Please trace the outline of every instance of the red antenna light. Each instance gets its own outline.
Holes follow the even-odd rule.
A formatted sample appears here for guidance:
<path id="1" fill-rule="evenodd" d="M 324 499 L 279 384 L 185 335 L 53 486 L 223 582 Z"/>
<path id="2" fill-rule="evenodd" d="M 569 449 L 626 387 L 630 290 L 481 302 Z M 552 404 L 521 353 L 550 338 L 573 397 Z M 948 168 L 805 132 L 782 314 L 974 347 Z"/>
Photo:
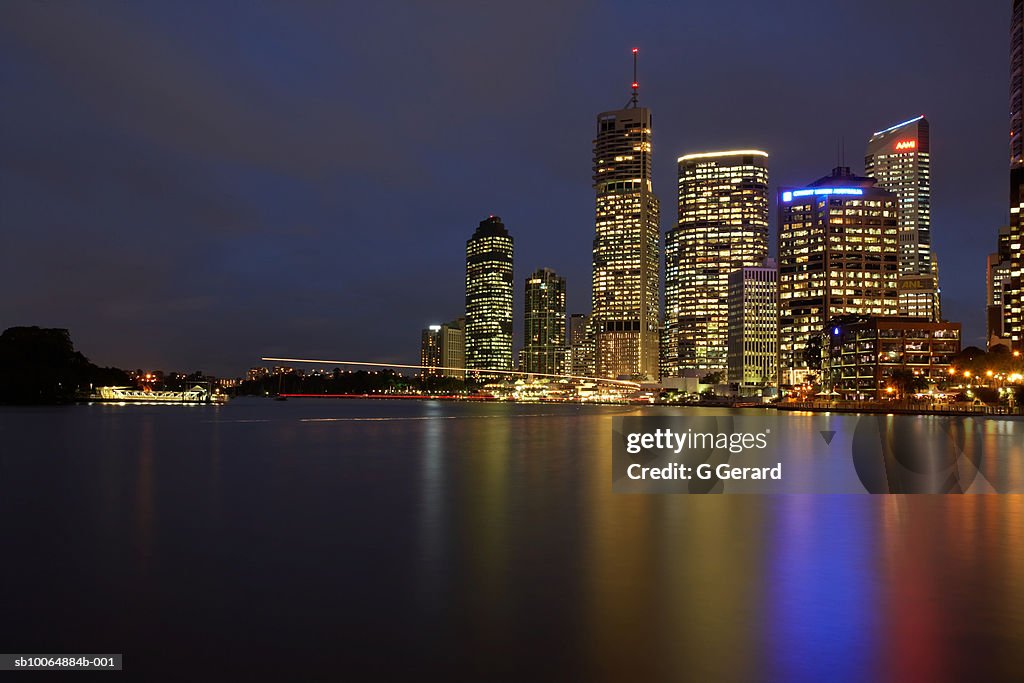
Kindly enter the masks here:
<path id="1" fill-rule="evenodd" d="M 632 95 L 629 103 L 626 107 L 631 106 L 635 109 L 638 105 L 638 83 L 637 68 L 638 48 L 634 47 L 632 50 L 633 60 L 633 70 Z"/>

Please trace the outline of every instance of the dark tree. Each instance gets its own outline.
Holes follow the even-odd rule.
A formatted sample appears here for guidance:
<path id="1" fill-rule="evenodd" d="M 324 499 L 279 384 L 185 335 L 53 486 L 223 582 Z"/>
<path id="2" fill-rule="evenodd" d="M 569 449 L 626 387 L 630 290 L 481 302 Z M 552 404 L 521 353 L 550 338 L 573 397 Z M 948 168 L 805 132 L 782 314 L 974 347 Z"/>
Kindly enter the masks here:
<path id="1" fill-rule="evenodd" d="M 891 372 L 889 377 L 892 384 L 896 390 L 897 394 L 902 397 L 921 392 L 928 388 L 928 382 L 924 377 L 914 374 L 911 370 L 903 369 L 896 369 Z"/>
<path id="2" fill-rule="evenodd" d="M 700 384 L 710 384 L 715 385 L 723 383 L 725 380 L 725 373 L 721 371 L 714 371 L 700 378 Z"/>
<path id="3" fill-rule="evenodd" d="M 0 403 L 59 403 L 73 400 L 78 392 L 87 391 L 97 385 L 126 384 L 130 381 L 123 371 L 112 368 L 99 368 L 88 361 L 86 357 L 74 349 L 68 330 L 55 328 L 16 327 L 5 330 L 0 337 Z"/>
<path id="4" fill-rule="evenodd" d="M 822 370 L 822 358 L 823 346 L 821 336 L 813 333 L 808 339 L 803 351 L 803 358 L 808 368 L 812 370 Z"/>

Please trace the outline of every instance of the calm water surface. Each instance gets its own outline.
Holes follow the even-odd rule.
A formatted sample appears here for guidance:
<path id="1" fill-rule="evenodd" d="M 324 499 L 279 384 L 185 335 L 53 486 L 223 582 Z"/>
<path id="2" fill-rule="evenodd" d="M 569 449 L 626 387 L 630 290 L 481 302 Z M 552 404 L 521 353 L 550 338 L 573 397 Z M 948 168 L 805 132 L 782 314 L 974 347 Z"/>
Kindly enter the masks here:
<path id="1" fill-rule="evenodd" d="M 665 411 L 651 408 L 315 400 L 280 402 L 250 399 L 220 407 L 100 406 L 0 409 L 0 651 L 34 653 L 125 653 L 125 670 L 179 678 L 263 674 L 298 679 L 376 675 L 387 678 L 445 673 L 451 678 L 598 680 L 945 680 L 1020 679 L 1024 670 L 1024 496 L 628 496 L 611 494 L 611 416 Z"/>

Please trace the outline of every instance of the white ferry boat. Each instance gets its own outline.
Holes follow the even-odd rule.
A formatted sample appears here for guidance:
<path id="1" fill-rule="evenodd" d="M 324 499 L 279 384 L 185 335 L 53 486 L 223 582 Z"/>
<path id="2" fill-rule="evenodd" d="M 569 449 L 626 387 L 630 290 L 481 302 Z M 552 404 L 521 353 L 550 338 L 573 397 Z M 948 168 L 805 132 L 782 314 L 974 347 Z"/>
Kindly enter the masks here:
<path id="1" fill-rule="evenodd" d="M 183 404 L 210 403 L 225 403 L 228 399 L 227 395 L 216 391 L 212 392 L 204 387 L 197 385 L 190 390 L 178 391 L 158 391 L 147 389 L 137 389 L 129 387 L 97 387 L 95 392 L 90 397 L 91 401 L 114 402 L 153 403 L 179 403 Z"/>

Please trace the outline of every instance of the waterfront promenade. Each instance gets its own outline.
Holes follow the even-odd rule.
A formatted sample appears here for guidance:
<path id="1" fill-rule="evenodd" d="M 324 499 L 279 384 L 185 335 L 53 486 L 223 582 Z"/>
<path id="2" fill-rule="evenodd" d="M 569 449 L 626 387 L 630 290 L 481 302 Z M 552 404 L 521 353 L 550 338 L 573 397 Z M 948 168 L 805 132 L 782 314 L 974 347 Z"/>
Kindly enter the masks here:
<path id="1" fill-rule="evenodd" d="M 814 400 L 797 402 L 780 402 L 774 406 L 777 410 L 823 412 L 852 413 L 912 414 L 923 415 L 979 415 L 1024 416 L 1024 412 L 1020 407 L 994 406 L 978 402 L 952 402 L 938 403 L 898 400 L 850 401 Z"/>

